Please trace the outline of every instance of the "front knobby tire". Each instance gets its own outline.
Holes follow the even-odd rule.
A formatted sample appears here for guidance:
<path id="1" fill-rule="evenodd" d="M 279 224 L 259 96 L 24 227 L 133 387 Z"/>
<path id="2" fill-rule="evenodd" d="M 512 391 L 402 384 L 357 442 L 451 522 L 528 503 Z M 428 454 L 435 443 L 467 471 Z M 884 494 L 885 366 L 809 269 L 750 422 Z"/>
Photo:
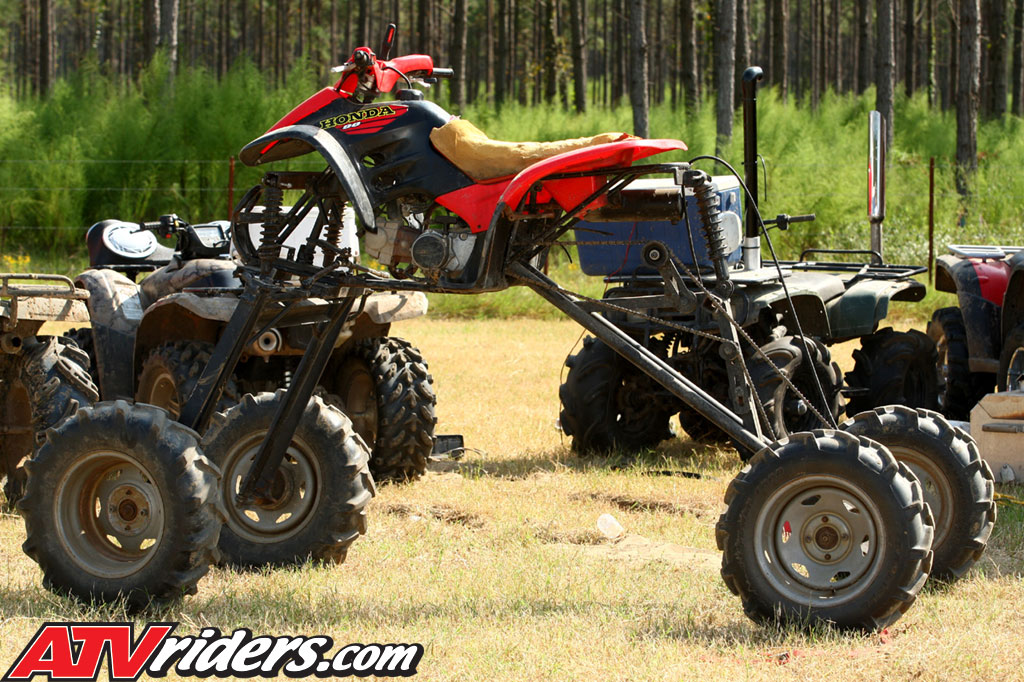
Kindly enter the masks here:
<path id="1" fill-rule="evenodd" d="M 360 340 L 340 364 L 330 399 L 338 398 L 341 408 L 350 418 L 356 431 L 371 448 L 370 469 L 375 480 L 400 482 L 415 480 L 424 474 L 435 443 L 436 401 L 432 376 L 420 351 L 402 338 L 387 337 Z"/>
<path id="2" fill-rule="evenodd" d="M 559 391 L 561 403 L 560 423 L 564 433 L 572 437 L 572 447 L 580 455 L 603 454 L 614 451 L 633 453 L 652 448 L 672 436 L 668 421 L 675 410 L 662 395 L 661 388 L 614 352 L 611 348 L 592 337 L 586 337 L 580 351 L 566 360 L 569 371 Z"/>
<path id="3" fill-rule="evenodd" d="M 198 581 L 206 574 L 215 554 L 222 521 L 218 491 L 219 471 L 202 455 L 196 433 L 172 420 L 165 411 L 154 406 L 115 401 L 82 408 L 45 434 L 45 441 L 29 463 L 26 495 L 18 506 L 25 518 L 27 538 L 22 549 L 42 568 L 44 585 L 56 593 L 71 595 L 86 603 L 123 600 L 131 610 L 165 602 L 196 593 Z"/>
<path id="4" fill-rule="evenodd" d="M 927 329 L 928 335 L 936 345 L 938 376 L 938 410 L 949 419 L 968 421 L 971 409 L 982 397 L 991 392 L 996 383 L 996 377 L 986 373 L 970 371 L 968 338 L 961 310 L 956 307 L 947 307 L 935 311 Z"/>
<path id="5" fill-rule="evenodd" d="M 718 521 L 715 538 L 723 553 L 722 576 L 729 589 L 741 598 L 745 613 L 756 622 L 805 626 L 830 623 L 842 629 L 882 629 L 895 621 L 911 606 L 927 579 L 931 565 L 932 521 L 918 482 L 881 444 L 842 431 L 820 430 L 794 434 L 759 451 L 729 485 L 725 498 L 728 508 Z"/>
<path id="6" fill-rule="evenodd" d="M 994 498 L 994 477 L 989 467 L 980 456 L 976 443 L 968 434 L 952 426 L 939 413 L 900 406 L 887 406 L 859 414 L 839 427 L 848 433 L 869 438 L 886 446 L 899 461 L 911 469 L 921 483 L 925 501 L 929 506 L 935 521 L 935 531 L 933 544 L 934 558 L 931 574 L 933 578 L 949 582 L 961 578 L 984 553 L 996 519 L 996 506 Z"/>
<path id="7" fill-rule="evenodd" d="M 247 394 L 239 404 L 213 417 L 210 428 L 202 441 L 203 450 L 223 472 L 220 491 L 226 510 L 226 522 L 218 543 L 224 560 L 231 565 L 246 567 L 293 565 L 308 560 L 342 563 L 350 545 L 366 531 L 366 506 L 376 490 L 368 466 L 369 451 L 343 412 L 326 404 L 318 397 L 313 397 L 306 407 L 284 458 L 271 484 L 269 495 L 241 504 L 236 497 L 286 392 L 280 389 L 275 393 Z"/>
<path id="8" fill-rule="evenodd" d="M 885 405 L 900 404 L 913 408 L 938 409 L 938 388 L 937 355 L 935 342 L 920 331 L 897 332 L 887 327 L 861 339 L 861 347 L 853 352 L 854 369 L 846 375 L 846 384 L 857 391 L 847 402 L 846 413 L 850 416 Z"/>

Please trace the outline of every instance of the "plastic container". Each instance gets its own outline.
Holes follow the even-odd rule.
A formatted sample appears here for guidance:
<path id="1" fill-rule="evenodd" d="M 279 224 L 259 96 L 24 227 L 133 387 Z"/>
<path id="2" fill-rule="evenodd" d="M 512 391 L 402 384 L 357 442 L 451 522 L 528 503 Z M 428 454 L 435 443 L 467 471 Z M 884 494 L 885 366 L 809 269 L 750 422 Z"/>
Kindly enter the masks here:
<path id="1" fill-rule="evenodd" d="M 691 192 L 687 190 L 686 203 L 696 254 L 691 253 L 685 220 L 681 220 L 675 224 L 667 221 L 608 223 L 579 222 L 575 234 L 576 241 L 600 242 L 639 241 L 641 244 L 628 245 L 614 244 L 582 244 L 577 247 L 581 269 L 585 274 L 595 276 L 627 276 L 637 274 L 656 274 L 655 270 L 642 264 L 642 244 L 654 240 L 666 243 L 672 250 L 674 255 L 687 265 L 710 266 L 707 249 L 695 200 Z M 731 175 L 712 178 L 720 198 L 720 211 L 735 213 L 739 220 L 729 220 L 728 241 L 732 248 L 728 257 L 730 263 L 738 262 L 741 258 L 742 218 L 741 190 L 737 179 Z M 673 186 L 673 179 L 642 179 L 630 184 L 634 187 L 665 185 Z"/>

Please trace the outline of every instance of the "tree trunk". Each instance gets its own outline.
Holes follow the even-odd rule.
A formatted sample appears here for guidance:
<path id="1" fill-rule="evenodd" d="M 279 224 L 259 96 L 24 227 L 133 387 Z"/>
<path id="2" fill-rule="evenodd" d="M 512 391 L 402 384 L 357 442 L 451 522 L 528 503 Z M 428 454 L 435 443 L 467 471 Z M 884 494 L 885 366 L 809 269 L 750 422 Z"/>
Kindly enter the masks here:
<path id="1" fill-rule="evenodd" d="M 39 0 L 38 41 L 38 92 L 41 97 L 49 93 L 52 83 L 53 58 L 52 39 L 54 30 L 53 13 L 53 7 L 50 0 Z"/>
<path id="2" fill-rule="evenodd" d="M 160 34 L 160 21 L 159 0 L 143 0 L 143 24 L 142 45 L 144 62 L 148 63 L 151 60 L 156 49 Z"/>
<path id="3" fill-rule="evenodd" d="M 699 103 L 697 49 L 694 0 L 681 0 L 680 4 L 681 62 L 681 75 L 684 104 L 687 118 L 692 120 L 696 115 Z"/>
<path id="4" fill-rule="evenodd" d="M 494 85 L 495 91 L 495 105 L 500 108 L 505 103 L 506 95 L 507 74 L 510 70 L 509 59 L 510 48 L 509 39 L 509 0 L 498 0 L 499 4 L 498 17 L 498 30 L 496 52 L 496 77 Z"/>
<path id="5" fill-rule="evenodd" d="M 646 0 L 628 0 L 629 4 L 630 52 L 630 96 L 632 105 L 634 128 L 634 135 L 646 138 L 650 135 L 648 115 L 648 71 L 645 8 Z"/>
<path id="6" fill-rule="evenodd" d="M 743 72 L 751 63 L 750 24 L 749 0 L 737 0 L 736 9 L 736 37 L 735 70 L 733 78 L 734 90 L 734 96 L 733 109 L 738 109 L 742 103 L 741 88 L 734 86 L 741 81 Z"/>
<path id="7" fill-rule="evenodd" d="M 716 60 L 715 69 L 718 81 L 716 116 L 717 122 L 716 153 L 720 153 L 722 148 L 731 138 L 732 134 L 734 90 L 735 84 L 733 78 L 735 67 L 736 19 L 736 0 L 716 0 L 717 14 Z"/>
<path id="8" fill-rule="evenodd" d="M 893 103 L 895 85 L 894 80 L 895 65 L 894 61 L 894 21 L 893 0 L 876 0 L 877 20 L 876 75 L 876 108 L 881 114 L 885 121 L 886 131 L 886 149 L 891 148 L 894 136 Z"/>
<path id="9" fill-rule="evenodd" d="M 908 97 L 912 96 L 916 89 L 916 77 L 915 24 L 915 0 L 905 0 L 905 10 L 903 38 L 905 54 L 904 67 L 904 88 Z"/>
<path id="10" fill-rule="evenodd" d="M 928 91 L 928 101 L 930 107 L 935 107 L 937 100 L 936 85 L 935 52 L 935 0 L 926 0 L 927 4 L 927 27 L 926 50 L 926 80 Z"/>
<path id="11" fill-rule="evenodd" d="M 162 0 L 161 7 L 161 19 L 160 26 L 162 35 L 161 43 L 165 48 L 167 53 L 169 72 L 172 77 L 177 72 L 178 58 L 178 34 L 179 12 L 179 0 Z"/>
<path id="12" fill-rule="evenodd" d="M 580 113 L 585 113 L 587 109 L 587 82 L 586 43 L 586 28 L 583 8 L 584 0 L 570 0 L 570 15 L 574 88 L 574 103 L 576 111 Z"/>
<path id="13" fill-rule="evenodd" d="M 542 39 L 543 49 L 542 53 L 543 69 L 543 97 L 545 102 L 549 104 L 553 102 L 557 94 L 558 48 L 556 24 L 556 0 L 545 0 L 542 6 L 537 7 L 542 23 Z"/>
<path id="14" fill-rule="evenodd" d="M 454 7 L 454 29 L 452 39 L 452 67 L 455 73 L 452 82 L 452 100 L 455 104 L 458 111 L 464 110 L 466 103 L 466 53 L 467 31 L 467 0 L 455 0 Z"/>
<path id="15" fill-rule="evenodd" d="M 985 72 L 985 91 L 986 95 L 984 109 L 989 116 L 997 118 L 1005 114 L 1007 102 L 1006 21 L 1006 0 L 988 0 L 989 10 L 986 14 L 988 19 L 987 31 L 988 45 L 987 72 Z"/>
<path id="16" fill-rule="evenodd" d="M 870 0 L 858 0 L 857 7 L 858 54 L 857 93 L 861 94 L 868 88 L 872 80 L 872 52 L 870 42 L 871 33 L 870 28 L 871 13 L 870 8 Z"/>
<path id="17" fill-rule="evenodd" d="M 789 88 L 788 69 L 789 47 L 789 0 L 771 0 L 773 7 L 772 17 L 773 23 L 772 33 L 773 37 L 773 61 L 771 65 L 771 82 L 778 85 L 780 98 L 783 102 L 787 101 Z"/>
<path id="18" fill-rule="evenodd" d="M 1022 97 L 1022 89 L 1024 89 L 1024 47 L 1024 0 L 1017 0 L 1014 16 L 1012 62 L 1012 112 L 1018 116 L 1024 116 L 1024 97 Z"/>
<path id="19" fill-rule="evenodd" d="M 963 195 L 967 195 L 970 176 L 977 167 L 977 119 L 979 100 L 980 74 L 980 11 L 979 0 L 960 0 L 958 94 L 957 99 L 957 189 Z"/>

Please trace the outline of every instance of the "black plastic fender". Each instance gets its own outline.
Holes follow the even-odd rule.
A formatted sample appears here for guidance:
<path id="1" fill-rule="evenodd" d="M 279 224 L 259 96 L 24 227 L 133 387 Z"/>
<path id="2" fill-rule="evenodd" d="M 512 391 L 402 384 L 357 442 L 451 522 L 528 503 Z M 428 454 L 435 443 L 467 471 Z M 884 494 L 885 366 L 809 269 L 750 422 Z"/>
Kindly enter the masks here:
<path id="1" fill-rule="evenodd" d="M 87 289 L 90 293 L 88 304 L 92 329 L 100 395 L 103 400 L 134 399 L 133 366 L 124 359 L 132 357 L 136 332 L 143 317 L 143 306 L 140 299 L 140 288 L 134 281 L 115 271 L 106 269 L 91 269 L 80 274 L 75 281 L 77 286 Z"/>
<path id="2" fill-rule="evenodd" d="M 972 361 L 979 360 L 998 361 L 1001 345 L 1002 334 L 1000 321 L 1001 311 L 999 306 L 984 298 L 975 268 L 971 261 L 951 255 L 943 255 L 936 258 L 936 288 L 942 291 L 956 292 L 967 332 L 969 357 Z"/>
<path id="3" fill-rule="evenodd" d="M 374 210 L 368 193 L 356 166 L 349 155 L 337 140 L 326 130 L 310 125 L 292 125 L 269 132 L 247 144 L 239 154 L 240 160 L 247 165 L 254 166 L 276 159 L 297 156 L 314 151 L 319 152 L 331 167 L 346 193 L 363 225 L 375 225 Z M 276 149 L 272 158 L 261 158 L 261 151 L 276 140 L 280 149 Z"/>

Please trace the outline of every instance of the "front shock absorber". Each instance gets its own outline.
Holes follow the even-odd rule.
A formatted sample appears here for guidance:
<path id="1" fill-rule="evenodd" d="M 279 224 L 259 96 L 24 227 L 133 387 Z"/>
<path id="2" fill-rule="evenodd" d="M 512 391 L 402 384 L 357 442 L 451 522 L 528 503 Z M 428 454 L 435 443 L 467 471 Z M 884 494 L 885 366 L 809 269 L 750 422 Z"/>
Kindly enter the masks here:
<path id="1" fill-rule="evenodd" d="M 279 236 L 282 228 L 282 209 L 284 192 L 277 182 L 275 177 L 268 173 L 263 179 L 264 189 L 262 199 L 264 209 L 258 254 L 260 261 L 261 275 L 269 276 L 274 261 L 280 254 Z"/>
<path id="2" fill-rule="evenodd" d="M 706 172 L 698 170 L 690 170 L 685 173 L 683 179 L 684 187 L 692 188 L 698 209 L 710 259 L 718 282 L 723 283 L 729 280 L 727 261 L 728 247 L 725 232 L 721 224 L 720 200 L 710 176 Z"/>

